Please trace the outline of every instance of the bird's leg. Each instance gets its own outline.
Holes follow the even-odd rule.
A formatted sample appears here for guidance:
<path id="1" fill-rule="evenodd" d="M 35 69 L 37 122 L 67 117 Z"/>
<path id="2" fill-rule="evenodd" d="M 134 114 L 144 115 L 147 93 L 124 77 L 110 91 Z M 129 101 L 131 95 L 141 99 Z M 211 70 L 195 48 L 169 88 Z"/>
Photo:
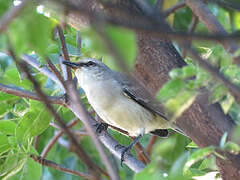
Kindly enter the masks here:
<path id="1" fill-rule="evenodd" d="M 137 139 L 134 139 L 134 140 L 129 146 L 125 147 L 124 148 L 121 154 L 121 167 L 124 160 L 124 157 L 126 153 L 129 153 L 132 148 L 139 140 L 143 135 L 141 133 L 140 135 L 135 138 Z"/>
<path id="2" fill-rule="evenodd" d="M 102 131 L 106 131 L 108 128 L 108 124 L 106 123 L 99 122 L 101 123 L 96 123 L 96 125 L 94 125 L 98 128 L 96 128 L 96 132 L 97 134 L 101 134 Z"/>

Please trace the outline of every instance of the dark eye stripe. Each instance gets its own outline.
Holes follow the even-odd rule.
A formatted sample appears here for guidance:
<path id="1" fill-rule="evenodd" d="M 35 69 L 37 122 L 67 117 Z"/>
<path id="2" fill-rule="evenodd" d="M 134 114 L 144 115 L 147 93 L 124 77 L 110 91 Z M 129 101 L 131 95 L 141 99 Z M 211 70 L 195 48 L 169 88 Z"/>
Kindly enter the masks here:
<path id="1" fill-rule="evenodd" d="M 87 63 L 86 62 L 86 66 L 91 66 L 96 65 L 94 62 L 90 61 Z"/>

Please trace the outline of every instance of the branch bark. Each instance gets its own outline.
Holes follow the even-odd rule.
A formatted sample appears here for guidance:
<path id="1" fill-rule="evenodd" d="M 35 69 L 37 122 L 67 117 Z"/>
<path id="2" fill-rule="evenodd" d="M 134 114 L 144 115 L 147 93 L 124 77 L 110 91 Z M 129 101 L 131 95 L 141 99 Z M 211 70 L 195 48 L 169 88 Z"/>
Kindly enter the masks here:
<path id="1" fill-rule="evenodd" d="M 31 92 L 15 86 L 11 86 L 5 85 L 0 83 L 0 91 L 17 96 L 26 98 L 35 100 L 42 101 L 42 100 L 38 95 Z M 48 100 L 53 104 L 65 105 L 65 101 L 63 97 L 49 96 L 47 96 Z"/>

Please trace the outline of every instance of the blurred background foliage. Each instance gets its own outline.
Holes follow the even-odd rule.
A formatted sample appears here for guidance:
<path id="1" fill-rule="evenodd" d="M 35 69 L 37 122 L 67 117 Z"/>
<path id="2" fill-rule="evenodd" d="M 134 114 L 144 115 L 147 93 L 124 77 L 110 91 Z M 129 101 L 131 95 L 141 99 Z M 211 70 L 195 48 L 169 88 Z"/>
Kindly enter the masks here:
<path id="1" fill-rule="evenodd" d="M 238 153 L 240 149 L 238 145 L 240 134 L 240 106 L 229 93 L 225 86 L 214 79 L 194 62 L 188 55 L 185 59 L 188 65 L 182 68 L 174 69 L 169 73 L 170 79 L 159 92 L 157 97 L 168 109 L 173 116 L 178 117 L 192 102 L 201 88 L 205 87 L 211 91 L 210 103 L 219 102 L 224 112 L 232 117 L 238 125 L 233 133 L 232 142 L 226 142 L 227 134 L 223 137 L 219 147 L 208 147 L 200 149 L 188 138 L 174 133 L 165 139 L 158 138 L 151 155 L 151 162 L 143 172 L 135 174 L 126 166 L 121 167 L 118 160 L 119 173 L 122 179 L 150 180 L 161 179 L 191 179 L 214 172 L 217 179 L 218 169 L 215 163 L 216 148 L 228 151 L 232 153 Z M 43 167 L 28 157 L 30 153 L 40 154 L 56 130 L 48 124 L 54 121 L 41 103 L 0 92 L 0 179 L 40 179 L 45 180 L 50 179 L 67 180 L 82 179 L 79 177 L 66 174 L 51 168 Z M 59 20 L 42 6 L 31 4 L 9 25 L 5 33 L 0 34 L 0 83 L 8 85 L 14 85 L 27 90 L 33 90 L 32 85 L 18 70 L 12 60 L 7 54 L 8 41 L 11 42 L 18 56 L 25 53 L 35 57 L 44 67 L 46 63 L 44 57 L 48 56 L 55 65 L 59 68 L 59 57 L 61 53 L 60 41 L 54 28 Z M 78 31 L 68 25 L 64 31 L 68 50 L 72 61 L 77 61 L 83 57 L 89 57 L 102 58 L 104 63 L 113 69 L 120 70 L 101 36 L 91 27 Z M 209 58 L 210 62 L 236 84 L 240 86 L 240 69 L 232 63 L 232 57 L 218 44 L 205 41 L 193 41 L 193 47 L 205 58 Z M 108 25 L 103 28 L 106 34 L 129 68 L 132 69 L 138 52 L 136 35 L 133 31 L 123 28 Z M 84 164 L 68 149 L 60 143 L 56 143 L 49 153 L 46 158 L 69 168 L 81 171 L 86 171 Z M 240 28 L 240 14 L 229 9 L 223 8 L 215 4 L 211 4 L 208 6 L 228 32 L 238 32 Z M 191 10 L 186 7 L 177 11 L 168 18 L 168 22 L 177 31 L 187 31 L 193 17 Z M 32 68 L 32 72 L 44 91 L 49 95 L 63 95 L 61 89 L 52 81 Z M 89 136 L 80 136 L 79 141 L 91 157 L 99 166 L 104 166 Z M 73 119 L 75 115 L 66 108 L 54 105 L 58 112 L 66 123 Z M 109 130 L 110 134 L 121 144 L 128 145 L 131 141 L 128 137 L 124 136 L 113 130 Z M 0 0 L 0 17 L 13 4 L 17 5 L 19 1 L 7 0 Z M 203 24 L 198 23 L 195 31 L 203 33 L 208 31 Z M 141 141 L 142 145 L 146 146 L 151 136 L 147 134 Z M 162 6 L 166 8 L 175 4 L 178 0 L 172 0 Z M 35 136 L 39 136 L 38 147 L 34 148 L 34 140 Z M 77 37 L 81 37 L 81 49 L 78 48 Z M 80 123 L 72 129 L 76 130 L 82 128 L 82 124 Z M 85 104 L 90 109 L 86 99 L 83 93 L 82 97 Z M 62 141 L 66 143 L 67 139 L 63 135 Z M 176 48 L 181 52 L 181 48 L 175 43 Z M 155 0 L 151 0 L 150 3 L 154 4 Z"/>

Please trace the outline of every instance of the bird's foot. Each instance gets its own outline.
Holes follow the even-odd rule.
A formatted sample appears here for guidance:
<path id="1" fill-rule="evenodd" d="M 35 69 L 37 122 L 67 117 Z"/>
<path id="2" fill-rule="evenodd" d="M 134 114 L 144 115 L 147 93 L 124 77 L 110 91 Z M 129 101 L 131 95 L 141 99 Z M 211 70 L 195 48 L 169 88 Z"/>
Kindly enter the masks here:
<path id="1" fill-rule="evenodd" d="M 126 147 L 123 146 L 119 144 L 118 143 L 115 147 L 115 149 L 121 148 L 122 149 L 123 149 L 121 153 L 121 166 L 123 166 L 123 163 L 125 159 L 125 155 L 130 153 L 130 151 L 132 148 L 132 146 L 130 145 Z"/>
<path id="2" fill-rule="evenodd" d="M 98 123 L 94 126 L 98 127 L 96 129 L 96 133 L 99 134 L 101 134 L 102 131 L 106 131 L 108 128 L 108 124 L 106 123 Z"/>

